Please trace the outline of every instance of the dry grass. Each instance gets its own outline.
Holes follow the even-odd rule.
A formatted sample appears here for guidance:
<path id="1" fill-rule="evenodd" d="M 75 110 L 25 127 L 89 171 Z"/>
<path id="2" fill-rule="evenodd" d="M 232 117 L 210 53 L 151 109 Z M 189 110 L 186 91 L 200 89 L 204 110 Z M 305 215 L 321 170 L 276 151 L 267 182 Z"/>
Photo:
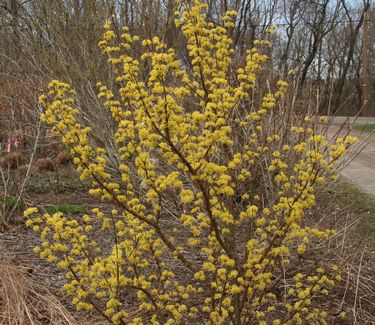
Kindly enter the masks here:
<path id="1" fill-rule="evenodd" d="M 29 273 L 27 268 L 14 264 L 9 258 L 0 258 L 0 324 L 13 325 L 36 325 L 47 324 L 66 325 L 89 324 L 89 322 L 78 320 L 69 312 L 55 296 L 46 289 L 45 285 L 38 283 L 36 279 Z"/>
<path id="2" fill-rule="evenodd" d="M 0 163 L 0 167 L 4 168 L 5 169 L 16 169 L 20 166 L 25 164 L 26 162 L 26 157 L 22 154 L 18 152 L 14 152 L 7 154 L 1 158 Z"/>
<path id="3" fill-rule="evenodd" d="M 56 165 L 55 161 L 49 158 L 39 158 L 41 159 L 36 160 L 35 165 L 39 171 L 55 171 L 56 169 Z"/>
<path id="4" fill-rule="evenodd" d="M 71 154 L 67 152 L 62 151 L 56 156 L 55 163 L 58 165 L 67 165 L 73 161 L 73 158 Z"/>
<path id="5" fill-rule="evenodd" d="M 343 280 L 338 283 L 334 292 L 330 295 L 332 307 L 339 311 L 345 312 L 347 316 L 343 319 L 339 319 L 332 324 L 348 325 L 375 324 L 375 209 L 375 202 L 374 198 L 362 192 L 346 181 L 341 179 L 329 189 L 324 190 L 320 193 L 319 200 L 315 215 L 325 215 L 327 219 L 318 221 L 332 228 L 336 229 L 337 233 L 330 241 L 330 247 L 326 249 L 326 255 L 319 257 L 324 260 L 331 261 L 340 267 Z"/>

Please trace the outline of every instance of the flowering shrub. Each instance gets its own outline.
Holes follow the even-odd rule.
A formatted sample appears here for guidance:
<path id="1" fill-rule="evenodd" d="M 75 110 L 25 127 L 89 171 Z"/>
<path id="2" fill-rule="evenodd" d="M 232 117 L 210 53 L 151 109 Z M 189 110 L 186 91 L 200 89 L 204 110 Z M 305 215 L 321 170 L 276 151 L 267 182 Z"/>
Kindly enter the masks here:
<path id="1" fill-rule="evenodd" d="M 74 92 L 68 84 L 57 81 L 50 82 L 48 94 L 39 98 L 45 109 L 41 119 L 60 134 L 65 145 L 70 147 L 81 179 L 91 181 L 90 194 L 101 200 L 112 202 L 115 208 L 110 212 L 97 208 L 77 220 L 59 213 L 41 215 L 35 207 L 26 210 L 27 224 L 39 233 L 43 241 L 34 251 L 67 272 L 65 288 L 78 310 L 95 310 L 113 324 L 181 324 L 186 322 L 218 324 L 282 324 L 323 323 L 328 316 L 322 305 L 314 304 L 328 294 L 335 282 L 340 280 L 339 269 L 326 262 L 300 263 L 317 242 L 326 240 L 333 234 L 333 230 L 312 228 L 303 218 L 315 202 L 316 185 L 326 182 L 332 174 L 336 163 L 355 139 L 347 137 L 330 144 L 308 117 L 300 121 L 285 107 L 284 98 L 288 84 L 283 81 L 276 82 L 273 91 L 257 82 L 267 57 L 261 52 L 267 41 L 257 41 L 257 47 L 248 51 L 243 67 L 234 71 L 230 62 L 234 52 L 227 30 L 233 27 L 234 12 L 228 12 L 222 19 L 222 26 L 215 26 L 205 20 L 206 5 L 197 0 L 184 2 L 176 21 L 186 38 L 187 47 L 191 60 L 190 65 L 182 65 L 173 49 L 167 48 L 157 37 L 142 42 L 146 51 L 139 57 L 131 55 L 132 45 L 139 38 L 129 34 L 125 27 L 120 43 L 108 22 L 100 45 L 116 73 L 117 91 L 98 83 L 98 96 L 115 121 L 116 159 L 90 139 L 90 129 L 80 123 Z"/>

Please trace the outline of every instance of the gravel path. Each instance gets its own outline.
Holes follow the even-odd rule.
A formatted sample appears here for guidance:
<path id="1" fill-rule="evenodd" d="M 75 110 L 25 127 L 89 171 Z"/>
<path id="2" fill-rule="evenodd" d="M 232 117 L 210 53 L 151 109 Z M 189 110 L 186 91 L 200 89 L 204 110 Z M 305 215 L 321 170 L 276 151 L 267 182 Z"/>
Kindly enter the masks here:
<path id="1" fill-rule="evenodd" d="M 352 130 L 350 135 L 357 136 L 360 140 L 361 152 L 341 171 L 341 175 L 347 179 L 360 189 L 365 192 L 374 196 L 375 198 L 375 133 L 371 132 L 361 132 L 356 130 Z M 331 137 L 338 132 L 346 132 L 348 128 L 345 117 L 336 117 L 333 122 L 328 131 L 328 136 Z M 375 124 L 375 118 L 359 118 L 356 120 L 350 119 L 349 124 L 356 125 Z"/>

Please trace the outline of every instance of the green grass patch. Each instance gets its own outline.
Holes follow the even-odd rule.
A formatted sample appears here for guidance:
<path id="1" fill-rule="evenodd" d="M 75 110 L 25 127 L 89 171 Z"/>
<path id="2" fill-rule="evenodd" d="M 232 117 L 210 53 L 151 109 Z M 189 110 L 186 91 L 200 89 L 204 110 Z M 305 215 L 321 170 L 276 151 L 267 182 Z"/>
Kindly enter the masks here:
<path id="1" fill-rule="evenodd" d="M 368 132 L 375 131 L 375 124 L 366 124 L 364 125 L 357 125 L 353 126 L 353 129 L 361 131 L 366 131 Z"/>
<path id="2" fill-rule="evenodd" d="M 14 222 L 18 216 L 22 214 L 26 207 L 23 199 L 13 196 L 7 195 L 9 196 L 0 196 L 0 225 L 4 226 L 5 225 L 6 226 Z"/>
<path id="3" fill-rule="evenodd" d="M 349 182 L 343 180 L 340 181 L 332 192 L 337 200 L 340 200 L 343 204 L 347 206 L 351 205 L 353 207 L 354 211 L 362 220 L 361 225 L 368 235 L 375 236 L 375 198 L 369 194 L 365 193 Z"/>
<path id="4" fill-rule="evenodd" d="M 8 196 L 1 198 L 1 203 L 5 205 L 4 206 L 5 210 L 10 210 L 15 209 L 13 210 L 23 211 L 25 208 L 25 204 L 22 198 L 18 199 L 17 197 L 11 196 Z"/>
<path id="5" fill-rule="evenodd" d="M 85 213 L 85 209 L 83 206 L 70 204 L 62 204 L 58 205 L 53 205 L 45 207 L 45 211 L 46 209 L 47 213 L 52 214 L 59 212 L 61 212 L 65 214 L 74 215 L 81 214 Z"/>

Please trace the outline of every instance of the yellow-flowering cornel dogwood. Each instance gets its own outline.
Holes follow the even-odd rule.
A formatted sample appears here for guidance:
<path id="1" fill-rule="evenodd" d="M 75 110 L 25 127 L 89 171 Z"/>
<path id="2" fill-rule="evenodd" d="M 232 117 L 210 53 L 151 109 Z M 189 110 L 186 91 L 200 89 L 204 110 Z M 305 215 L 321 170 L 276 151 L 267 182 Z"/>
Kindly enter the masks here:
<path id="1" fill-rule="evenodd" d="M 58 212 L 51 215 L 32 207 L 25 211 L 26 224 L 41 235 L 42 242 L 34 251 L 64 271 L 67 279 L 64 287 L 78 310 L 95 311 L 114 324 L 265 324 L 324 324 L 329 315 L 322 302 L 340 277 L 338 267 L 313 257 L 305 258 L 316 244 L 329 240 L 334 231 L 310 226 L 305 213 L 316 204 L 316 186 L 328 181 L 333 174 L 336 163 L 356 140 L 351 137 L 340 138 L 330 143 L 307 118 L 298 119 L 285 105 L 288 84 L 282 80 L 270 85 L 260 81 L 267 57 L 262 50 L 268 46 L 268 41 L 257 41 L 242 60 L 241 68 L 233 63 L 235 55 L 229 31 L 234 26 L 235 12 L 227 12 L 218 26 L 206 20 L 206 4 L 195 1 L 181 1 L 181 11 L 176 12 L 176 23 L 185 37 L 189 62 L 182 62 L 177 53 L 156 37 L 141 42 L 124 27 L 122 35 L 117 35 L 106 23 L 103 38 L 99 44 L 113 68 L 115 79 L 111 87 L 98 83 L 98 97 L 113 119 L 116 148 L 111 156 L 90 137 L 91 130 L 81 123 L 75 92 L 67 83 L 51 81 L 48 94 L 39 97 L 44 110 L 41 120 L 62 136 L 63 143 L 70 148 L 81 179 L 91 183 L 90 194 L 99 200 L 113 203 L 113 210 L 95 208 L 88 214 L 75 218 Z M 145 50 L 138 56 L 133 54 L 134 43 Z"/>

